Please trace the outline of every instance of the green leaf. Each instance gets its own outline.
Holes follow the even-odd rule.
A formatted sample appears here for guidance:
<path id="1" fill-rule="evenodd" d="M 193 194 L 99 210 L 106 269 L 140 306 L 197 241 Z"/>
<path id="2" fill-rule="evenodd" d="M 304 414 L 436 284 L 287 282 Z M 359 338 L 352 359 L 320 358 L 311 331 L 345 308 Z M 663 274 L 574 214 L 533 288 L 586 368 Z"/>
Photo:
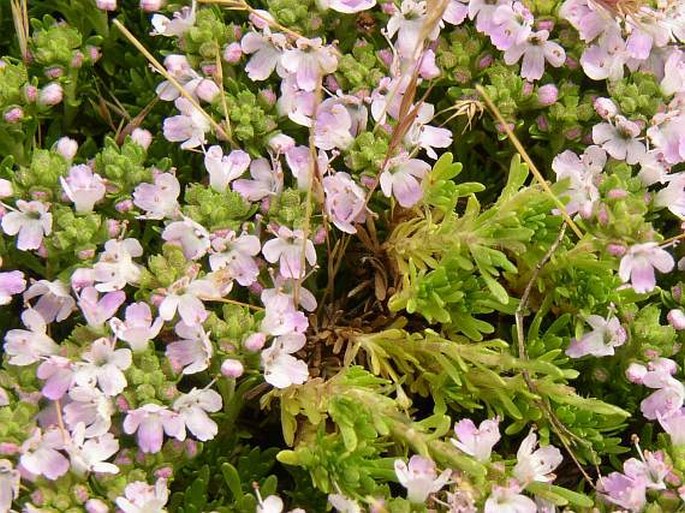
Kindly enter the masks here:
<path id="1" fill-rule="evenodd" d="M 594 502 L 591 498 L 584 494 L 572 491 L 558 486 L 540 482 L 533 482 L 526 487 L 526 490 L 534 494 L 545 498 L 558 505 L 572 504 L 576 506 L 589 508 L 593 506 Z"/>
<path id="2" fill-rule="evenodd" d="M 234 498 L 236 499 L 240 498 L 243 494 L 241 483 L 241 479 L 236 468 L 230 463 L 227 462 L 222 464 L 221 471 L 226 482 Z"/>

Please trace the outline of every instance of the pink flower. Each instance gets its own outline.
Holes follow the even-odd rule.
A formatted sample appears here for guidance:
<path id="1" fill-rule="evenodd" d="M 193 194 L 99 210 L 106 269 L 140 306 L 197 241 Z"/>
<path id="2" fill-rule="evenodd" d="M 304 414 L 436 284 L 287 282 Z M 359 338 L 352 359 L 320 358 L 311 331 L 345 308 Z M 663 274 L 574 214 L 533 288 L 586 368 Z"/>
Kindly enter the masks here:
<path id="1" fill-rule="evenodd" d="M 100 389 L 89 386 L 82 386 L 76 385 L 69 390 L 68 395 L 71 401 L 64 406 L 64 420 L 67 426 L 73 430 L 80 422 L 86 426 L 85 437 L 93 437 L 100 436 L 108 432 L 112 424 L 111 419 L 115 412 L 114 406 L 110 397 L 103 393 Z"/>
<path id="2" fill-rule="evenodd" d="M 177 200 L 180 193 L 180 184 L 174 175 L 169 173 L 160 173 L 154 177 L 154 184 L 142 183 L 136 187 L 133 193 L 133 200 L 135 205 L 145 211 L 147 219 L 157 219 L 172 218 L 177 215 L 179 208 Z"/>
<path id="3" fill-rule="evenodd" d="M 657 391 L 653 393 L 642 401 L 640 407 L 641 411 L 645 418 L 652 420 L 660 418 L 666 418 L 679 412 L 685 401 L 685 387 L 681 381 L 672 377 L 669 377 L 664 380 L 653 383 L 643 381 L 643 384 L 651 388 L 657 388 Z"/>
<path id="4" fill-rule="evenodd" d="M 352 119 L 347 109 L 340 102 L 332 105 L 327 109 L 319 109 L 316 118 L 314 126 L 314 145 L 318 148 L 325 150 L 331 150 L 335 148 L 346 149 L 355 141 L 350 131 L 352 127 Z"/>
<path id="5" fill-rule="evenodd" d="M 63 189 L 68 198 L 74 203 L 75 211 L 81 213 L 92 212 L 95 203 L 103 199 L 106 192 L 105 182 L 101 176 L 93 171 L 88 165 L 77 165 L 70 168 L 67 178 L 60 177 L 60 181 Z"/>
<path id="6" fill-rule="evenodd" d="M 601 123 L 593 127 L 592 133 L 594 142 L 599 145 L 612 157 L 618 160 L 624 160 L 629 164 L 634 164 L 638 163 L 645 152 L 644 144 L 637 139 L 641 131 L 638 125 L 622 116 L 618 115 L 613 118 L 613 123 Z"/>
<path id="7" fill-rule="evenodd" d="M 128 284 L 134 285 L 139 282 L 143 266 L 133 262 L 133 258 L 143 256 L 143 248 L 137 239 L 129 238 L 124 240 L 110 239 L 105 244 L 105 251 L 100 254 L 99 260 L 93 267 L 93 280 L 101 282 L 94 287 L 101 292 L 108 292 L 122 289 Z"/>
<path id="8" fill-rule="evenodd" d="M 182 247 L 184 256 L 189 260 L 197 260 L 201 258 L 206 254 L 210 247 L 209 233 L 205 227 L 188 217 L 184 217 L 182 221 L 176 221 L 167 225 L 162 234 L 162 239 L 170 243 Z"/>
<path id="9" fill-rule="evenodd" d="M 204 159 L 204 163 L 210 177 L 210 186 L 218 192 L 224 192 L 230 182 L 241 176 L 247 169 L 251 160 L 248 154 L 241 150 L 235 150 L 224 156 L 220 146 L 214 145 L 207 150 Z"/>
<path id="10" fill-rule="evenodd" d="M 329 46 L 323 46 L 321 38 L 316 37 L 312 39 L 300 38 L 296 41 L 296 48 L 286 49 L 281 58 L 281 64 L 287 72 L 295 75 L 297 86 L 304 91 L 309 92 L 313 92 L 321 82 L 323 75 L 332 73 L 337 69 L 338 61 L 337 55 L 333 48 Z"/>
<path id="11" fill-rule="evenodd" d="M 619 275 L 624 284 L 630 281 L 634 290 L 639 293 L 644 293 L 651 292 L 656 286 L 656 281 L 654 268 L 663 273 L 669 272 L 674 268 L 675 263 L 671 255 L 667 252 L 659 247 L 657 243 L 653 242 L 638 244 L 631 246 L 621 260 L 619 268 Z"/>
<path id="12" fill-rule="evenodd" d="M 98 298 L 99 294 L 95 287 L 87 287 L 81 293 L 78 304 L 89 326 L 96 328 L 100 327 L 116 313 L 119 308 L 126 300 L 126 294 L 122 291 L 107 292 L 102 298 Z"/>
<path id="13" fill-rule="evenodd" d="M 46 323 L 50 323 L 54 321 L 60 322 L 68 318 L 71 313 L 75 308 L 76 302 L 71 296 L 68 287 L 58 279 L 52 282 L 45 280 L 40 280 L 31 285 L 23 295 L 24 301 L 28 302 L 39 295 L 41 297 L 33 307 L 42 316 Z"/>
<path id="14" fill-rule="evenodd" d="M 272 289 L 267 289 L 262 292 L 261 299 L 265 307 L 265 314 L 261 324 L 261 330 L 266 333 L 275 336 L 283 335 L 294 332 L 304 332 L 307 328 L 308 324 L 307 317 L 301 312 L 296 309 L 293 298 L 289 295 Z"/>
<path id="15" fill-rule="evenodd" d="M 150 308 L 148 304 L 144 302 L 130 304 L 126 309 L 125 314 L 125 323 L 117 318 L 110 319 L 110 325 L 112 330 L 117 337 L 129 344 L 133 352 L 141 352 L 147 349 L 149 340 L 154 339 L 159 333 L 163 324 L 163 320 L 159 317 L 153 320 Z"/>
<path id="16" fill-rule="evenodd" d="M 366 220 L 367 209 L 366 208 L 366 197 L 362 188 L 352 179 L 350 175 L 344 172 L 337 172 L 323 178 L 322 182 L 325 194 L 325 211 L 335 226 L 344 232 L 352 234 L 357 232 L 356 228 L 353 224 L 362 223 Z"/>
<path id="17" fill-rule="evenodd" d="M 526 40 L 522 43 L 514 44 L 505 51 L 504 58 L 506 64 L 513 65 L 523 57 L 521 69 L 521 77 L 532 81 L 539 80 L 542 76 L 544 72 L 545 61 L 549 62 L 553 67 L 561 67 L 565 61 L 566 57 L 564 49 L 556 43 L 548 41 L 549 33 L 546 29 L 530 34 Z"/>
<path id="18" fill-rule="evenodd" d="M 82 476 L 89 472 L 105 473 L 110 474 L 116 474 L 120 471 L 117 466 L 111 463 L 107 463 L 106 460 L 112 457 L 119 449 L 119 443 L 112 433 L 106 433 L 98 437 L 86 439 L 86 431 L 85 424 L 79 423 L 72 433 L 71 443 L 67 444 L 65 448 L 70 457 L 71 463 L 71 469 L 78 475 Z"/>
<path id="19" fill-rule="evenodd" d="M 243 53 L 252 55 L 245 67 L 247 73 L 249 78 L 254 81 L 262 81 L 267 79 L 280 64 L 281 56 L 286 45 L 286 39 L 284 34 L 277 33 L 273 34 L 265 26 L 263 35 L 257 32 L 249 32 L 243 36 L 240 45 Z M 282 74 L 281 70 L 278 74 Z"/>
<path id="20" fill-rule="evenodd" d="M 204 330 L 200 324 L 190 326 L 182 322 L 178 322 L 175 327 L 176 334 L 182 338 L 167 345 L 166 352 L 167 357 L 175 368 L 183 368 L 182 373 L 186 375 L 194 374 L 202 371 L 208 368 L 210 362 L 214 352 L 213 347 L 208 335 Z"/>
<path id="21" fill-rule="evenodd" d="M 26 287 L 26 281 L 23 272 L 15 270 L 16 271 L 0 272 L 0 306 L 10 304 L 13 295 L 18 294 L 24 291 Z"/>
<path id="22" fill-rule="evenodd" d="M 451 443 L 464 452 L 472 456 L 477 460 L 481 462 L 486 462 L 490 459 L 492 450 L 495 444 L 500 440 L 501 436 L 499 430 L 499 417 L 496 417 L 492 420 L 483 420 L 477 429 L 472 419 L 464 419 L 455 424 L 454 429 L 457 439 L 450 439 Z"/>
<path id="23" fill-rule="evenodd" d="M 271 263 L 279 262 L 279 272 L 285 278 L 302 279 L 306 273 L 306 269 L 303 264 L 305 259 L 312 266 L 316 264 L 316 252 L 313 244 L 311 240 L 305 238 L 304 232 L 300 229 L 292 230 L 282 225 L 278 230 L 277 237 L 268 241 L 263 245 L 262 252 L 266 260 Z"/>
<path id="24" fill-rule="evenodd" d="M 266 197 L 279 194 L 283 187 L 283 175 L 279 162 L 274 162 L 273 170 L 267 159 L 261 158 L 252 161 L 250 165 L 250 174 L 253 179 L 239 179 L 233 182 L 233 190 L 239 193 L 248 201 L 258 201 Z"/>
<path id="25" fill-rule="evenodd" d="M 599 485 L 606 495 L 606 498 L 611 502 L 634 513 L 641 512 L 646 503 L 646 482 L 644 478 L 633 478 L 618 472 L 612 472 L 610 475 L 600 479 Z"/>
<path id="26" fill-rule="evenodd" d="M 8 235 L 12 236 L 18 234 L 17 243 L 17 249 L 24 251 L 38 249 L 41 245 L 44 236 L 50 235 L 52 230 L 52 214 L 48 212 L 48 207 L 44 204 L 38 201 L 31 201 L 17 200 L 16 204 L 17 210 L 13 210 L 5 214 L 2 218 L 0 224 L 4 232 Z"/>
<path id="27" fill-rule="evenodd" d="M 163 125 L 164 136 L 168 141 L 175 142 L 182 142 L 181 149 L 189 149 L 197 147 L 206 142 L 205 133 L 210 130 L 210 125 L 203 113 L 193 106 L 191 102 L 184 97 L 180 97 L 175 100 L 175 104 L 181 114 L 165 119 Z"/>
<path id="28" fill-rule="evenodd" d="M 275 338 L 269 348 L 263 350 L 261 354 L 261 360 L 264 371 L 265 380 L 270 384 L 277 388 L 286 388 L 294 384 L 302 384 L 308 379 L 309 375 L 307 364 L 303 361 L 297 359 L 292 354 L 303 348 L 306 342 L 306 338 L 304 334 L 298 333 L 291 333 Z"/>
<path id="29" fill-rule="evenodd" d="M 562 462 L 563 458 L 559 449 L 551 445 L 534 449 L 537 445 L 537 435 L 531 430 L 529 434 L 522 442 L 517 453 L 517 463 L 512 472 L 519 482 L 526 484 L 534 481 L 547 482 L 553 481 L 555 477 L 551 472 Z"/>
<path id="30" fill-rule="evenodd" d="M 412 503 L 418 504 L 422 504 L 426 501 L 430 494 L 438 492 L 448 483 L 451 473 L 449 469 L 445 470 L 438 476 L 434 462 L 431 460 L 418 455 L 415 455 L 410 458 L 408 466 L 402 459 L 396 459 L 394 463 L 395 472 L 399 483 L 407 489 L 407 500 Z"/>
<path id="31" fill-rule="evenodd" d="M 373 8 L 376 4 L 376 0 L 322 0 L 323 8 L 327 7 L 335 11 L 347 14 L 361 12 Z"/>
<path id="32" fill-rule="evenodd" d="M 589 333 L 585 334 L 581 339 L 573 339 L 565 352 L 569 356 L 573 358 L 578 358 L 589 355 L 598 357 L 611 355 L 615 355 L 614 348 L 623 345 L 626 341 L 627 337 L 625 329 L 621 325 L 619 320 L 615 316 L 611 315 L 606 319 L 597 315 L 590 315 L 585 321 L 594 329 Z"/>
<path id="33" fill-rule="evenodd" d="M 203 389 L 199 390 L 194 388 L 174 401 L 173 408 L 181 416 L 188 430 L 200 441 L 205 441 L 213 439 L 219 431 L 216 423 L 206 414 L 218 412 L 222 407 L 222 398 L 218 393 L 210 389 Z"/>
<path id="34" fill-rule="evenodd" d="M 624 473 L 635 480 L 644 480 L 645 484 L 648 489 L 662 490 L 667 488 L 664 479 L 671 473 L 672 468 L 664 462 L 664 456 L 661 451 L 653 452 L 646 451 L 641 455 L 641 459 L 631 458 L 625 461 L 623 465 Z"/>
<path id="35" fill-rule="evenodd" d="M 578 213 L 584 218 L 589 218 L 592 214 L 595 205 L 600 198 L 599 191 L 596 185 L 600 177 L 607 159 L 605 151 L 597 146 L 589 146 L 580 157 L 570 150 L 566 150 L 555 157 L 552 163 L 552 167 L 557 176 L 557 181 L 569 179 L 569 187 L 566 194 L 570 199 L 565 208 L 570 215 Z"/>
<path id="36" fill-rule="evenodd" d="M 394 44 L 398 54 L 401 58 L 412 62 L 418 59 L 421 48 L 421 39 L 422 32 L 426 18 L 426 4 L 424 1 L 404 0 L 401 4 L 400 10 L 396 11 L 389 20 L 387 26 L 387 32 L 389 37 L 397 36 Z M 432 41 L 436 39 L 439 34 L 440 27 L 436 24 L 433 31 L 426 37 Z"/>
<path id="37" fill-rule="evenodd" d="M 626 62 L 628 58 L 624 40 L 622 39 L 620 31 L 615 29 L 607 32 L 601 36 L 598 43 L 586 48 L 581 56 L 580 63 L 586 75 L 592 79 L 597 81 L 607 79 L 611 82 L 615 82 L 623 78 L 624 68 Z"/>
<path id="38" fill-rule="evenodd" d="M 20 474 L 18 470 L 14 469 L 11 462 L 6 459 L 0 459 L 0 511 L 7 512 L 11 511 L 12 502 L 19 496 L 20 478 Z"/>
<path id="39" fill-rule="evenodd" d="M 98 386 L 107 396 L 114 396 L 122 392 L 128 384 L 123 371 L 129 368 L 132 362 L 132 357 L 130 349 L 114 349 L 115 342 L 109 338 L 103 337 L 93 342 L 89 351 L 85 352 L 82 356 L 86 363 L 79 363 L 76 375 L 76 383 L 82 386 Z"/>
<path id="40" fill-rule="evenodd" d="M 469 0 L 450 0 L 446 8 L 442 18 L 443 21 L 453 25 L 460 25 L 466 18 L 468 14 L 468 8 Z"/>
<path id="41" fill-rule="evenodd" d="M 202 300 L 210 300 L 214 298 L 221 297 L 221 293 L 211 281 L 204 279 L 196 280 L 192 280 L 188 277 L 183 277 L 167 288 L 165 297 L 159 307 L 159 315 L 163 320 L 168 321 L 173 319 L 177 311 L 185 324 L 191 326 L 197 325 L 203 323 L 206 319 L 208 315 Z"/>
<path id="42" fill-rule="evenodd" d="M 430 165 L 423 161 L 416 159 L 411 159 L 405 156 L 394 160 L 387 169 L 382 172 L 380 176 L 380 184 L 383 194 L 387 197 L 394 195 L 397 200 L 402 207 L 407 208 L 411 207 L 417 203 L 422 197 L 423 193 L 420 181 L 430 170 Z"/>
<path id="43" fill-rule="evenodd" d="M 678 93 L 685 92 L 685 52 L 676 48 L 672 48 L 664 65 L 664 77 L 661 81 L 660 86 L 662 91 L 665 96 L 670 96 Z"/>
<path id="44" fill-rule="evenodd" d="M 502 51 L 508 50 L 514 45 L 526 43 L 525 42 L 532 31 L 532 26 L 534 19 L 532 13 L 521 2 L 517 1 L 512 4 L 504 4 L 497 6 L 494 12 L 492 20 L 495 26 L 489 35 L 494 46 Z"/>
<path id="45" fill-rule="evenodd" d="M 141 481 L 136 481 L 127 485 L 124 491 L 126 497 L 116 497 L 116 505 L 125 513 L 163 513 L 167 510 L 163 509 L 168 500 L 169 493 L 166 479 L 159 479 L 154 486 Z"/>
<path id="46" fill-rule="evenodd" d="M 182 442 L 186 437 L 185 425 L 181 416 L 165 407 L 154 404 L 146 404 L 139 408 L 129 411 L 123 423 L 124 433 L 131 434 L 137 432 L 138 445 L 143 453 L 156 453 L 160 451 L 162 446 L 164 433 Z"/>
<path id="47" fill-rule="evenodd" d="M 668 184 L 665 188 L 658 191 L 654 199 L 654 206 L 659 207 L 665 207 L 678 217 L 685 218 L 685 173 L 682 172 L 670 175 L 666 179 Z"/>
<path id="48" fill-rule="evenodd" d="M 5 336 L 4 352 L 9 356 L 8 363 L 12 365 L 21 366 L 26 366 L 41 360 L 43 357 L 55 354 L 59 351 L 59 347 L 47 334 L 47 326 L 42 316 L 34 309 L 28 308 L 23 312 L 21 317 L 24 324 L 30 331 L 19 329 L 9 330 Z"/>
<path id="49" fill-rule="evenodd" d="M 536 513 L 538 509 L 534 501 L 528 497 L 521 494 L 521 486 L 512 481 L 509 486 L 503 487 L 495 485 L 493 486 L 491 494 L 486 501 L 484 507 L 484 513 Z"/>
<path id="50" fill-rule="evenodd" d="M 673 165 L 685 161 L 685 115 L 676 115 L 672 112 L 667 114 L 657 114 L 653 120 L 653 125 L 647 130 L 647 134 L 656 149 L 660 150 L 663 155 L 664 160 L 669 164 Z"/>
<path id="51" fill-rule="evenodd" d="M 212 253 L 209 258 L 210 268 L 214 271 L 225 268 L 229 271 L 230 275 L 242 286 L 248 286 L 255 282 L 259 274 L 259 269 L 254 258 L 261 250 L 261 245 L 258 237 L 244 233 L 237 237 L 235 232 L 230 231 L 224 236 L 217 236 L 212 239 Z"/>
<path id="52" fill-rule="evenodd" d="M 151 35 L 162 35 L 168 37 L 178 36 L 182 35 L 187 31 L 195 24 L 196 16 L 196 5 L 194 2 L 191 7 L 185 6 L 180 11 L 174 12 L 172 20 L 165 16 L 158 14 L 152 15 L 151 23 L 154 29 Z"/>
<path id="53" fill-rule="evenodd" d="M 74 381 L 74 365 L 70 359 L 56 355 L 51 355 L 40 364 L 36 372 L 36 376 L 41 379 L 46 381 L 41 391 L 44 397 L 53 400 L 60 400 L 72 385 Z"/>
<path id="54" fill-rule="evenodd" d="M 658 418 L 659 422 L 666 433 L 668 433 L 670 437 L 672 445 L 681 447 L 685 445 L 685 409 L 681 408 L 665 417 L 659 416 Z"/>
<path id="55" fill-rule="evenodd" d="M 69 461 L 60 451 L 65 449 L 65 445 L 64 438 L 61 431 L 57 428 L 53 428 L 42 433 L 40 429 L 36 428 L 30 438 L 25 441 L 22 446 L 22 455 L 20 459 L 21 466 L 33 474 L 38 475 L 42 475 L 51 480 L 55 480 L 65 474 L 69 469 Z"/>

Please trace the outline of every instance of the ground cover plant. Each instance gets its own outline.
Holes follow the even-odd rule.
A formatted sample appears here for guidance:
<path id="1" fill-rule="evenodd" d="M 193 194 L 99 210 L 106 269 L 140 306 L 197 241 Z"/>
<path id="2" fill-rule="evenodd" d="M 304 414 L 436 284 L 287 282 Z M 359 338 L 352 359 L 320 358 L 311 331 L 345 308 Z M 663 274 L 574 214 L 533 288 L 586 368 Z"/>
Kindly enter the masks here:
<path id="1" fill-rule="evenodd" d="M 684 251 L 685 193 L 685 3 L 674 0 L 316 0 L 11 0 L 0 4 L 0 468 L 0 513 L 11 512 L 391 512 L 685 512 Z"/>

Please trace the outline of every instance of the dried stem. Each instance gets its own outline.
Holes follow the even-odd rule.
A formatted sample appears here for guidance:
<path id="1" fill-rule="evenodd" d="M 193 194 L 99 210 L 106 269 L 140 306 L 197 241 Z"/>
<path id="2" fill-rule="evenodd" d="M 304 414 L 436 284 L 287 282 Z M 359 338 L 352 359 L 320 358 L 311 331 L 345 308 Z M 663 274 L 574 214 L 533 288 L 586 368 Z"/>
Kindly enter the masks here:
<path id="1" fill-rule="evenodd" d="M 159 72 L 164 78 L 176 88 L 180 95 L 190 102 L 192 106 L 201 113 L 216 132 L 219 137 L 227 141 L 232 145 L 235 145 L 230 135 L 225 131 L 223 127 L 214 120 L 202 107 L 198 102 L 166 69 L 122 23 L 116 18 L 112 22 L 124 35 L 146 58 L 155 70 Z"/>
<path id="2" fill-rule="evenodd" d="M 561 201 L 553 192 L 517 137 L 511 129 L 492 99 L 482 86 L 476 85 L 475 87 L 500 124 L 519 154 L 526 163 L 536 179 L 540 184 L 548 195 L 552 198 L 564 218 L 565 221 L 580 240 L 583 236 L 583 234 L 567 212 L 564 205 Z"/>

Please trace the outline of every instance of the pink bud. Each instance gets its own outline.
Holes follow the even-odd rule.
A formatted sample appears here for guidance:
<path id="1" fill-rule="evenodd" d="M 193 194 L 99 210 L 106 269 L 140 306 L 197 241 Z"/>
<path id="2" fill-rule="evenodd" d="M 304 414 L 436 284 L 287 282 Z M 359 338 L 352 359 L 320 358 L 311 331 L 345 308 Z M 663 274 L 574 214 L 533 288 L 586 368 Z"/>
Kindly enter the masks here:
<path id="1" fill-rule="evenodd" d="M 380 50 L 377 53 L 378 57 L 381 61 L 386 67 L 390 67 L 392 63 L 393 59 L 393 54 L 391 50 L 385 48 Z"/>
<path id="2" fill-rule="evenodd" d="M 543 132 L 547 132 L 549 129 L 549 123 L 547 117 L 543 115 L 541 115 L 536 118 L 536 124 L 539 130 Z"/>
<path id="3" fill-rule="evenodd" d="M 78 144 L 75 140 L 65 136 L 59 139 L 56 144 L 55 148 L 58 153 L 68 161 L 71 162 L 75 156 L 78 150 Z"/>
<path id="4" fill-rule="evenodd" d="M 8 109 L 4 114 L 4 120 L 9 124 L 15 124 L 21 121 L 24 117 L 24 112 L 22 108 L 18 106 L 16 106 Z"/>
<path id="5" fill-rule="evenodd" d="M 79 503 L 83 503 L 87 501 L 89 497 L 88 488 L 81 484 L 73 486 L 72 491 L 74 496 Z"/>
<path id="6" fill-rule="evenodd" d="M 257 281 L 254 281 L 248 288 L 250 292 L 256 295 L 260 295 L 265 287 L 262 285 Z"/>
<path id="7" fill-rule="evenodd" d="M 568 130 L 564 133 L 564 136 L 569 140 L 575 140 L 581 137 L 582 133 L 580 127 L 576 127 Z"/>
<path id="8" fill-rule="evenodd" d="M 88 57 L 93 63 L 99 60 L 101 56 L 101 53 L 99 48 L 94 46 L 87 46 L 86 49 L 88 53 Z"/>
<path id="9" fill-rule="evenodd" d="M 578 60 L 571 57 L 570 58 L 567 54 L 566 62 L 565 60 L 564 66 L 572 70 L 576 70 L 580 67 L 579 62 Z"/>
<path id="10" fill-rule="evenodd" d="M 558 99 L 558 88 L 553 84 L 547 84 L 537 89 L 539 90 L 537 92 L 538 100 L 539 104 L 544 107 L 554 104 Z"/>
<path id="11" fill-rule="evenodd" d="M 40 90 L 38 98 L 38 104 L 45 106 L 53 106 L 57 105 L 62 102 L 63 96 L 63 90 L 61 85 L 57 83 L 51 83 L 46 86 Z"/>
<path id="12" fill-rule="evenodd" d="M 20 446 L 15 443 L 9 442 L 0 442 L 0 455 L 5 455 L 10 456 L 19 453 L 21 449 Z"/>
<path id="13" fill-rule="evenodd" d="M 31 501 L 32 501 L 34 505 L 39 506 L 39 507 L 44 505 L 45 503 L 45 496 L 43 491 L 39 489 L 37 489 L 31 493 Z"/>
<path id="14" fill-rule="evenodd" d="M 86 502 L 85 507 L 87 513 L 109 513 L 109 507 L 104 502 L 99 499 L 90 499 Z"/>
<path id="15" fill-rule="evenodd" d="M 602 204 L 600 204 L 600 205 L 597 212 L 597 221 L 598 221 L 600 225 L 604 226 L 608 225 L 610 219 L 609 217 L 609 213 L 606 207 L 606 205 Z"/>
<path id="16" fill-rule="evenodd" d="M 242 56 L 242 51 L 241 46 L 238 42 L 234 42 L 227 45 L 224 49 L 223 54 L 223 58 L 226 62 L 231 64 L 235 64 L 239 62 Z"/>
<path id="17" fill-rule="evenodd" d="M 341 87 L 334 75 L 327 75 L 324 80 L 324 84 L 325 86 L 329 91 L 336 92 L 341 89 Z"/>
<path id="18" fill-rule="evenodd" d="M 264 346 L 266 342 L 266 334 L 260 332 L 256 332 L 247 337 L 247 338 L 243 343 L 244 348 L 248 351 L 253 352 L 257 352 L 261 350 Z"/>
<path id="19" fill-rule="evenodd" d="M 121 213 L 125 213 L 133 209 L 134 205 L 131 199 L 126 199 L 119 202 L 115 205 L 115 209 L 119 212 Z"/>
<path id="20" fill-rule="evenodd" d="M 116 397 L 115 402 L 116 405 L 119 410 L 124 413 L 128 412 L 130 409 L 130 405 L 127 399 L 122 395 L 120 395 Z"/>
<path id="21" fill-rule="evenodd" d="M 37 250 L 36 249 L 36 253 L 39 257 L 43 258 L 47 258 L 48 254 L 47 249 L 43 241 L 41 244 Z"/>
<path id="22" fill-rule="evenodd" d="M 199 84 L 195 90 L 195 92 L 199 98 L 209 103 L 210 103 L 220 94 L 220 89 L 217 84 L 213 81 L 209 79 L 203 79 Z"/>
<path id="23" fill-rule="evenodd" d="M 44 73 L 46 77 L 53 80 L 59 78 L 64 75 L 64 70 L 59 66 L 53 66 L 46 69 L 45 69 Z"/>
<path id="24" fill-rule="evenodd" d="M 593 102 L 593 106 L 598 115 L 603 119 L 609 119 L 613 117 L 618 113 L 618 110 L 612 99 L 600 97 Z"/>
<path id="25" fill-rule="evenodd" d="M 644 377 L 647 372 L 646 366 L 636 363 L 631 363 L 626 371 L 626 378 L 631 382 L 637 384 L 641 384 Z"/>
<path id="26" fill-rule="evenodd" d="M 154 12 L 158 11 L 162 8 L 163 4 L 163 0 L 140 0 L 140 7 L 143 11 L 148 12 Z"/>
<path id="27" fill-rule="evenodd" d="M 186 439 L 185 441 L 185 445 L 186 453 L 189 458 L 193 458 L 197 455 L 198 451 L 198 445 L 196 441 L 191 439 Z"/>
<path id="28" fill-rule="evenodd" d="M 525 97 L 529 96 L 533 93 L 534 89 L 534 84 L 530 82 L 526 81 L 525 81 L 522 88 L 522 93 Z"/>
<path id="29" fill-rule="evenodd" d="M 547 20 L 539 20 L 537 23 L 538 30 L 546 30 L 550 32 L 552 31 L 555 25 L 555 24 L 554 20 L 549 19 Z"/>
<path id="30" fill-rule="evenodd" d="M 674 329 L 679 330 L 685 330 L 685 312 L 679 309 L 671 309 L 667 315 L 667 319 L 669 323 Z"/>
<path id="31" fill-rule="evenodd" d="M 173 476 L 173 470 L 170 466 L 166 466 L 158 469 L 154 472 L 155 477 L 159 479 L 168 479 Z"/>
<path id="32" fill-rule="evenodd" d="M 91 248 L 86 248 L 88 249 L 79 250 L 78 253 L 78 258 L 82 260 L 86 260 L 91 259 L 95 256 L 95 249 Z"/>
<path id="33" fill-rule="evenodd" d="M 137 128 L 131 133 L 131 137 L 134 142 L 142 147 L 147 150 L 150 145 L 152 141 L 152 136 L 151 132 L 145 129 Z"/>
<path id="34" fill-rule="evenodd" d="M 14 194 L 12 183 L 8 180 L 4 179 L 0 179 L 0 198 L 10 197 Z"/>
<path id="35" fill-rule="evenodd" d="M 323 226 L 319 226 L 321 227 L 318 227 L 314 234 L 313 239 L 313 243 L 316 245 L 322 244 L 325 242 L 326 238 L 327 231 L 326 230 Z"/>
<path id="36" fill-rule="evenodd" d="M 71 61 L 70 65 L 72 69 L 77 69 L 81 68 L 85 59 L 85 58 L 84 54 L 80 51 L 77 50 L 74 54 L 74 55 Z"/>
<path id="37" fill-rule="evenodd" d="M 117 1 L 115 0 L 96 0 L 96 5 L 98 9 L 106 11 L 112 11 L 116 9 L 117 7 Z"/>
<path id="38" fill-rule="evenodd" d="M 478 62 L 477 66 L 479 70 L 483 70 L 491 66 L 494 62 L 494 58 L 491 54 L 487 54 L 481 58 Z"/>
<path id="39" fill-rule="evenodd" d="M 620 257 L 623 256 L 626 252 L 626 248 L 624 245 L 620 244 L 611 243 L 607 245 L 607 252 L 611 255 L 616 257 Z"/>
<path id="40" fill-rule="evenodd" d="M 226 359 L 222 364 L 220 369 L 223 376 L 230 378 L 238 378 L 244 373 L 244 369 L 243 365 L 240 361 L 233 359 Z"/>
<path id="41" fill-rule="evenodd" d="M 122 227 L 121 222 L 117 220 L 113 219 L 108 219 L 106 223 L 107 231 L 109 238 L 116 238 L 120 234 Z"/>
<path id="42" fill-rule="evenodd" d="M 250 21 L 256 28 L 261 29 L 267 28 L 269 25 L 275 21 L 272 15 L 267 11 L 258 9 L 253 11 L 248 17 Z"/>
<path id="43" fill-rule="evenodd" d="M 24 88 L 24 95 L 27 101 L 27 102 L 32 103 L 36 101 L 38 97 L 38 90 L 36 86 L 30 85 L 26 85 Z"/>
<path id="44" fill-rule="evenodd" d="M 213 62 L 206 62 L 201 64 L 200 69 L 201 69 L 203 74 L 207 76 L 215 76 L 218 71 L 217 65 Z"/>
<path id="45" fill-rule="evenodd" d="M 295 146 L 295 141 L 293 138 L 282 133 L 278 133 L 270 138 L 267 144 L 271 150 L 279 154 L 283 154 L 287 151 Z"/>
<path id="46" fill-rule="evenodd" d="M 269 89 L 264 89 L 259 92 L 259 94 L 260 98 L 269 105 L 272 106 L 276 104 L 277 98 L 276 94 L 271 90 Z"/>
<path id="47" fill-rule="evenodd" d="M 682 288 L 678 285 L 672 287 L 671 292 L 673 298 L 676 302 L 680 302 L 680 301 L 682 297 Z"/>
<path id="48" fill-rule="evenodd" d="M 622 189 L 611 189 L 607 194 L 607 198 L 610 199 L 622 199 L 627 197 L 628 195 L 627 191 L 626 191 Z"/>
<path id="49" fill-rule="evenodd" d="M 92 268 L 85 268 L 78 268 L 71 274 L 70 281 L 71 285 L 74 290 L 78 291 L 86 287 L 92 286 L 94 282 L 94 272 Z"/>

